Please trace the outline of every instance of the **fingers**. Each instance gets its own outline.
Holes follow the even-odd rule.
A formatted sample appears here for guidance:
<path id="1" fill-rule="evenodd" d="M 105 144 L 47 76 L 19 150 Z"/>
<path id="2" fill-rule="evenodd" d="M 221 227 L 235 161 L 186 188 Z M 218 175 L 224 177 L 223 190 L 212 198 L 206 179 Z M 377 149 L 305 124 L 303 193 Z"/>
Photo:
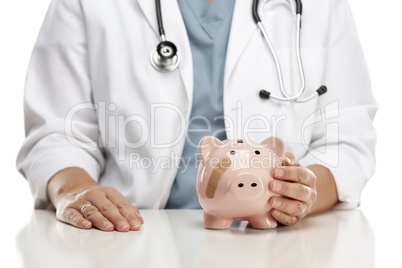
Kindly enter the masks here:
<path id="1" fill-rule="evenodd" d="M 130 230 L 139 230 L 144 221 L 139 212 L 122 194 L 112 187 L 100 186 L 102 187 L 94 187 L 76 195 L 74 199 L 66 200 L 65 201 L 64 205 L 57 209 L 57 217 L 63 221 L 79 228 L 87 229 L 93 226 L 98 228 L 103 231 L 111 231 L 115 229 L 122 232 L 126 232 Z"/>
<path id="2" fill-rule="evenodd" d="M 309 169 L 306 168 L 302 166 L 291 166 L 287 167 L 284 167 L 275 169 L 274 177 L 277 179 L 282 180 L 297 182 L 311 187 L 315 187 L 316 178 L 314 173 Z"/>
<path id="3" fill-rule="evenodd" d="M 85 194 L 85 198 L 92 203 L 107 220 L 110 221 L 116 230 L 124 232 L 131 230 L 139 230 L 141 227 L 141 221 L 139 216 L 138 218 L 139 213 L 138 209 L 134 208 L 122 194 L 115 189 L 111 187 L 102 187 L 102 191 L 97 190 L 89 191 Z M 86 209 L 83 213 L 86 218 Z M 96 219 L 98 219 L 98 213 L 96 215 Z"/>
<path id="4" fill-rule="evenodd" d="M 299 216 L 303 215 L 306 211 L 306 206 L 303 202 L 295 200 L 287 199 L 278 197 L 274 197 L 270 199 L 270 203 L 272 207 L 280 211 L 285 213 L 290 216 Z"/>
<path id="5" fill-rule="evenodd" d="M 129 201 L 116 190 L 113 187 L 106 192 L 107 196 L 107 197 L 117 208 L 122 216 L 127 220 L 130 225 L 130 229 L 133 230 L 139 230 L 144 222 L 144 221 L 138 209 L 133 206 Z"/>
<path id="6" fill-rule="evenodd" d="M 280 211 L 273 209 L 275 210 L 272 210 L 271 214 L 275 219 L 276 220 L 281 223 L 285 225 L 292 225 L 296 223 L 297 223 L 298 219 L 296 216 L 291 216 L 284 213 Z"/>
<path id="7" fill-rule="evenodd" d="M 106 224 L 105 219 L 110 222 L 117 231 L 125 232 L 129 230 L 130 226 L 128 222 L 120 213 L 116 206 L 109 200 L 104 196 L 91 200 L 91 203 L 95 206 L 91 206 L 84 210 L 83 214 L 85 218 L 89 219 L 92 215 L 95 221 L 102 220 L 104 225 L 108 225 Z M 94 212 L 93 214 L 94 215 L 90 214 L 93 209 L 97 209 L 98 213 Z"/>
<path id="8" fill-rule="evenodd" d="M 310 211 L 313 204 L 317 199 L 316 182 L 316 175 L 310 170 L 300 165 L 295 159 L 294 155 L 288 152 L 285 157 L 282 167 L 275 169 L 274 176 L 275 180 L 269 184 L 270 190 L 283 196 L 285 198 L 278 197 L 274 197 L 269 201 L 273 209 L 271 212 L 272 216 L 279 222 L 285 225 L 292 225 L 305 217 Z"/>
<path id="9" fill-rule="evenodd" d="M 111 222 L 101 213 L 100 212 L 96 206 L 90 205 L 92 206 L 88 206 L 82 213 L 82 216 L 86 219 L 92 222 L 93 226 L 94 226 L 103 231 L 113 231 L 115 227 L 114 226 L 112 222 Z"/>
<path id="10" fill-rule="evenodd" d="M 78 211 L 72 208 L 69 208 L 65 210 L 59 218 L 64 222 L 65 222 L 79 228 L 86 229 L 88 229 L 92 227 L 92 223 L 83 217 L 81 213 Z"/>
<path id="11" fill-rule="evenodd" d="M 310 201 L 314 199 L 315 192 L 309 187 L 305 185 L 299 183 L 295 183 L 282 181 L 273 181 L 270 185 L 271 191 L 285 196 L 293 199 L 302 201 L 306 203 L 310 203 Z"/>
<path id="12" fill-rule="evenodd" d="M 286 152 L 284 162 L 283 160 L 283 165 L 286 166 L 300 166 L 300 165 L 297 160 L 296 162 L 295 156 L 292 153 L 288 152 Z"/>
<path id="13" fill-rule="evenodd" d="M 291 200 L 283 198 L 277 197 L 273 197 L 270 201 L 271 206 L 274 208 L 270 214 L 279 222 L 284 225 L 293 225 L 297 223 L 300 219 L 304 218 L 306 210 L 306 206 L 302 202 L 295 200 Z"/>

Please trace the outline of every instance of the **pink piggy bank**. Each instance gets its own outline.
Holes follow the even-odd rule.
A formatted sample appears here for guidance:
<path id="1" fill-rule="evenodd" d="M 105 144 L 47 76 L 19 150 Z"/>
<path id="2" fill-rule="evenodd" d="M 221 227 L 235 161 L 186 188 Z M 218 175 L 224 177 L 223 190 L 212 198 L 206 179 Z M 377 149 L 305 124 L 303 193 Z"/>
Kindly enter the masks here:
<path id="1" fill-rule="evenodd" d="M 272 208 L 268 201 L 273 196 L 279 196 L 269 190 L 269 185 L 273 178 L 274 168 L 282 166 L 286 148 L 285 142 L 281 138 L 271 137 L 258 144 L 254 142 L 244 142 L 240 140 L 227 140 L 221 141 L 213 136 L 206 136 L 201 139 L 199 146 L 200 163 L 197 176 L 197 193 L 199 201 L 204 210 L 204 227 L 210 229 L 225 229 L 230 228 L 234 220 L 247 220 L 253 228 L 264 229 L 275 228 L 277 223 L 270 213 Z"/>

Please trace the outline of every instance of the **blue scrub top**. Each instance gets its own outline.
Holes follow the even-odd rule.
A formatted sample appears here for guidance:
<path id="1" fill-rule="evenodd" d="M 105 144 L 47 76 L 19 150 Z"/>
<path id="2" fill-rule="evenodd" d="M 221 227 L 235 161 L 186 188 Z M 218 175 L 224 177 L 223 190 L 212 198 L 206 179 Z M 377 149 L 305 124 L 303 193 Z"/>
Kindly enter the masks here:
<path id="1" fill-rule="evenodd" d="M 198 152 L 198 144 L 202 137 L 208 135 L 212 135 L 222 140 L 226 138 L 223 116 L 223 84 L 225 65 L 227 47 L 231 24 L 235 0 L 213 0 L 211 4 L 204 0 L 178 0 L 178 2 L 185 25 L 190 43 L 193 61 L 194 79 L 194 84 L 193 103 L 188 131 L 180 165 L 171 190 L 170 196 L 165 208 L 173 209 L 178 208 L 188 209 L 201 208 L 196 193 L 196 178 L 199 161 Z M 191 130 L 202 129 L 202 131 L 193 131 Z M 211 124 L 209 129 L 207 121 Z"/>

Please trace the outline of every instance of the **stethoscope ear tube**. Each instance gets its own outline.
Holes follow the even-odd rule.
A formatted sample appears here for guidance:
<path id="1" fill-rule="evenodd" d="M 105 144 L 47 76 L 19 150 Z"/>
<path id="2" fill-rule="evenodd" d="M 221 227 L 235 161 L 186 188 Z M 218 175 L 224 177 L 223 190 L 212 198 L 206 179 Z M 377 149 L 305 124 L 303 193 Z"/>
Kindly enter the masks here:
<path id="1" fill-rule="evenodd" d="M 327 91 L 327 87 L 323 85 L 324 86 L 322 86 L 316 91 L 320 97 L 323 93 L 324 95 Z"/>
<path id="2" fill-rule="evenodd" d="M 265 99 L 269 99 L 271 94 L 271 93 L 265 90 L 260 90 L 259 94 L 260 98 Z"/>

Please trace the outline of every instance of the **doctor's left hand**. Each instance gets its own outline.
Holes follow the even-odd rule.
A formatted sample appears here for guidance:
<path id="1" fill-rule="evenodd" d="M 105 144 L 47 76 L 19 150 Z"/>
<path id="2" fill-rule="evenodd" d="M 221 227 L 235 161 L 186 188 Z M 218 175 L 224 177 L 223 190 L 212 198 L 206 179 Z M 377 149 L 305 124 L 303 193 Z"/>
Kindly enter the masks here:
<path id="1" fill-rule="evenodd" d="M 309 169 L 299 164 L 291 153 L 286 153 L 287 158 L 284 162 L 284 166 L 280 168 L 276 168 L 274 178 L 275 180 L 269 185 L 270 190 L 284 196 L 282 197 L 272 197 L 269 201 L 273 208 L 271 212 L 272 216 L 279 222 L 285 225 L 292 225 L 298 222 L 308 215 L 312 207 L 317 200 L 316 177 L 314 173 Z"/>

